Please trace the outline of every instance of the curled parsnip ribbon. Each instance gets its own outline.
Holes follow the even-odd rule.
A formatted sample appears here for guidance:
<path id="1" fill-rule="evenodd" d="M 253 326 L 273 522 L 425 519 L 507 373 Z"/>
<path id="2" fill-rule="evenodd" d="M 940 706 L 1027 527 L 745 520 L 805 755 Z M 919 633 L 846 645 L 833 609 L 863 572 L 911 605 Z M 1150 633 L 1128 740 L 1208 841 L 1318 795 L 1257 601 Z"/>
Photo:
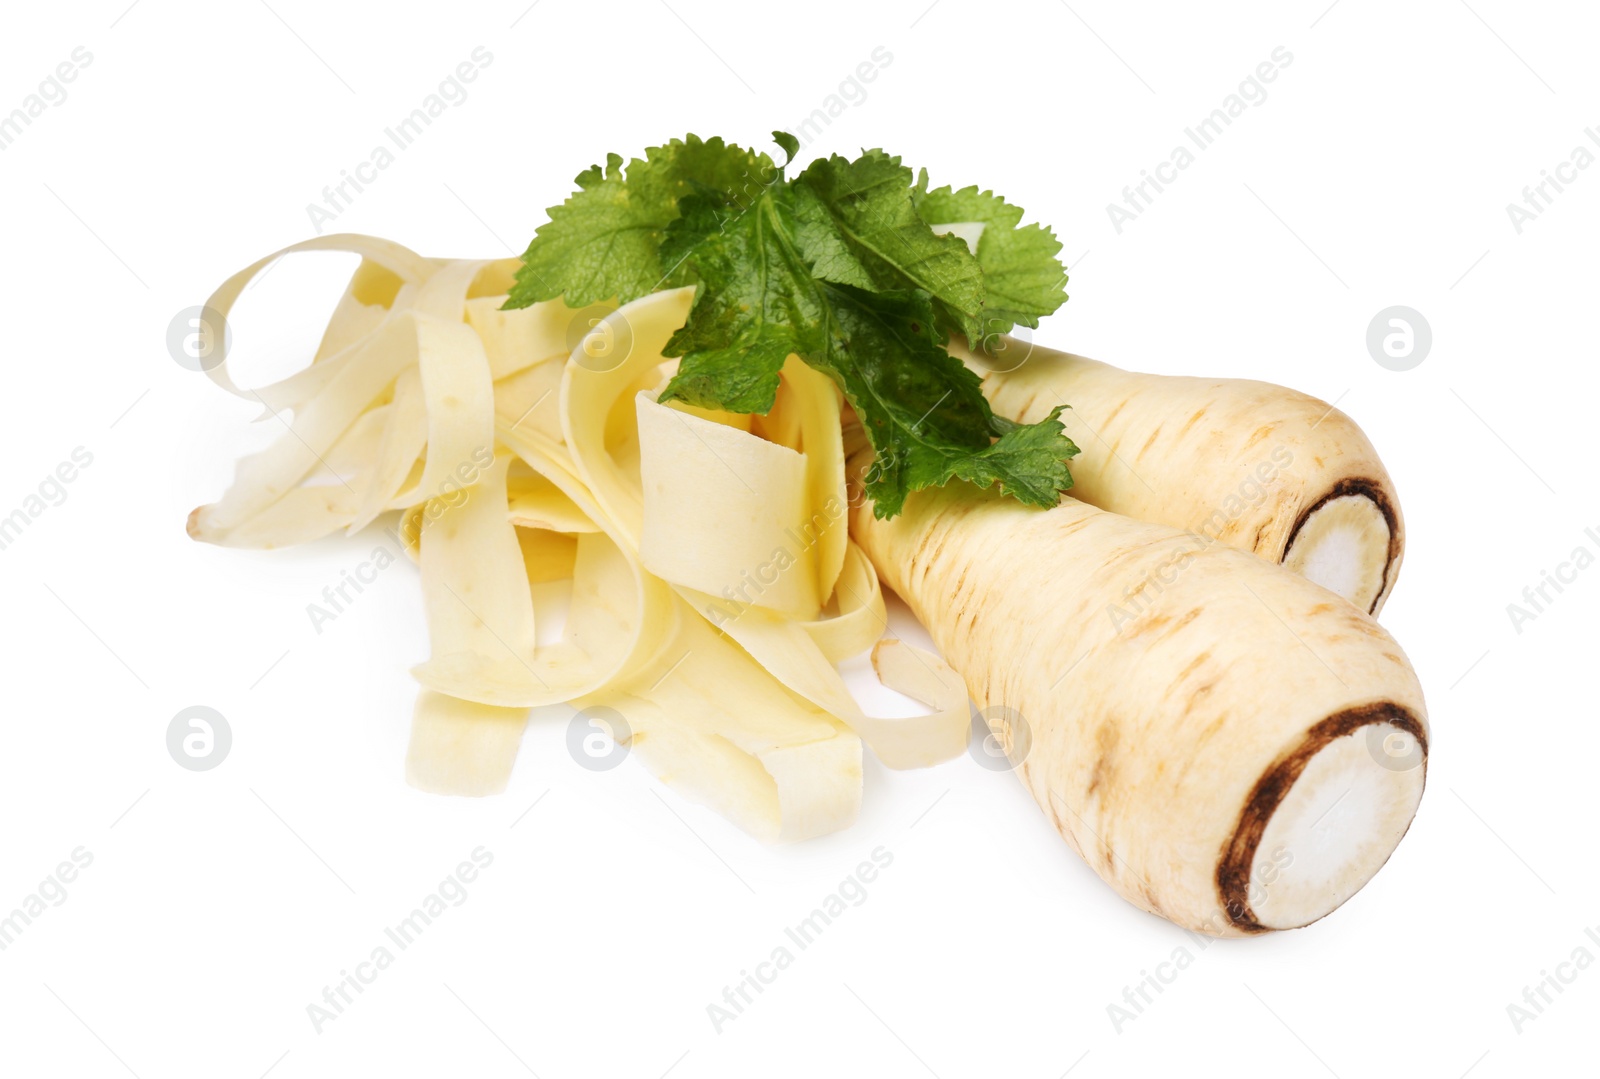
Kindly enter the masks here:
<path id="1" fill-rule="evenodd" d="M 782 458 L 783 446 L 656 400 L 636 388 L 662 365 L 665 343 L 686 312 L 686 289 L 636 300 L 608 317 L 629 343 L 625 358 L 605 372 L 570 364 L 565 376 L 563 410 L 574 461 L 599 498 L 639 537 L 637 550 L 676 553 L 671 564 L 655 566 L 694 609 L 734 641 L 785 687 L 853 728 L 890 768 L 921 767 L 960 755 L 967 743 L 971 715 L 964 690 L 946 694 L 930 715 L 905 718 L 868 717 L 848 691 L 819 635 L 836 651 L 841 636 L 812 614 L 796 618 L 796 599 L 803 587 L 781 588 L 785 574 L 816 574 L 816 548 L 832 533 L 841 572 L 848 547 L 843 453 L 838 404 L 831 382 L 793 377 L 793 367 L 786 367 L 779 396 L 789 395 L 802 441 L 811 415 L 813 447 L 830 472 L 824 478 L 804 477 L 804 466 Z M 866 596 L 844 594 L 836 602 L 842 616 L 855 619 L 847 633 L 861 630 L 856 612 L 875 600 L 880 634 L 886 622 L 875 577 Z M 633 389 L 636 447 L 624 433 L 609 440 L 599 422 L 583 423 L 578 417 L 614 419 L 625 406 Z M 694 586 L 705 581 L 734 579 L 755 584 L 738 590 L 730 583 L 716 596 Z M 728 566 L 728 556 L 763 559 L 754 565 Z M 825 409 L 806 398 L 827 392 Z M 831 418 L 831 430 L 823 438 L 820 417 Z M 821 506 L 812 492 L 827 492 Z M 927 655 L 930 668 L 941 661 Z"/>
<path id="2" fill-rule="evenodd" d="M 419 683 L 406 776 L 420 789 L 480 796 L 506 786 L 530 707 L 561 702 L 623 714 L 628 730 L 615 732 L 660 779 L 766 842 L 804 839 L 848 826 L 860 810 L 862 739 L 892 768 L 930 764 L 960 754 L 970 725 L 965 689 L 938 657 L 881 637 L 887 623 L 881 586 L 871 564 L 849 540 L 839 393 L 829 378 L 790 358 L 776 405 L 767 416 L 733 416 L 655 400 L 676 365 L 664 348 L 687 314 L 693 290 L 662 291 L 625 306 L 572 311 L 558 300 L 502 311 L 517 260 L 433 260 L 374 237 L 329 236 L 288 247 L 229 278 L 207 304 L 224 319 L 252 279 L 285 254 L 323 250 L 362 256 L 310 366 L 270 386 L 241 390 L 222 359 L 208 374 L 228 391 L 259 402 L 289 428 L 270 448 L 243 460 L 222 499 L 191 514 L 191 535 L 223 546 L 278 547 L 373 525 L 390 531 L 421 568 L 431 655 L 412 670 Z M 834 665 L 874 646 L 880 678 L 930 707 L 932 714 L 896 720 L 864 715 Z M 544 640 L 536 630 L 561 618 L 560 639 Z"/>

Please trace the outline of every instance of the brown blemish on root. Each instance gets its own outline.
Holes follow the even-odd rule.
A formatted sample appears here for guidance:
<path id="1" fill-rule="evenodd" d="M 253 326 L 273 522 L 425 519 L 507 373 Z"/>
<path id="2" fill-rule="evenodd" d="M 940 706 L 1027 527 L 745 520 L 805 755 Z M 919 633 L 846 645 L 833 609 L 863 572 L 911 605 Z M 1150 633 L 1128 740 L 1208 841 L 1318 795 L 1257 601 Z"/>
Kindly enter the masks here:
<path id="1" fill-rule="evenodd" d="M 1317 500 L 1300 513 L 1284 544 L 1283 557 L 1287 557 L 1300 531 L 1314 512 L 1330 501 L 1343 496 L 1364 496 L 1375 504 L 1385 519 L 1389 535 L 1387 557 L 1378 591 L 1367 613 L 1372 615 L 1390 587 L 1390 574 L 1400 554 L 1400 539 L 1396 514 L 1393 504 L 1386 491 L 1376 481 L 1365 478 L 1351 477 L 1340 480 Z"/>
<path id="2" fill-rule="evenodd" d="M 1243 448 L 1247 450 L 1253 448 L 1270 436 L 1276 428 L 1277 424 L 1271 423 L 1258 427 Z"/>
<path id="3" fill-rule="evenodd" d="M 1246 933 L 1260 933 L 1270 929 L 1258 921 L 1249 905 L 1250 873 L 1260 841 L 1272 816 L 1315 754 L 1337 739 L 1369 725 L 1387 723 L 1407 732 L 1416 739 L 1422 754 L 1421 766 L 1426 768 L 1428 745 L 1425 731 L 1416 716 L 1400 704 L 1385 701 L 1337 712 L 1311 727 L 1298 746 L 1286 753 L 1263 773 L 1248 796 L 1233 834 L 1223 848 L 1215 874 L 1222 907 L 1234 927 Z"/>
<path id="4" fill-rule="evenodd" d="M 1174 622 L 1162 635 L 1162 640 L 1177 632 L 1197 618 L 1201 612 L 1199 608 L 1193 608 Z"/>
<path id="5" fill-rule="evenodd" d="M 1171 920 L 1159 902 L 1148 882 L 1141 881 L 1138 890 L 1138 896 L 1145 910 L 1158 916 Z"/>
<path id="6" fill-rule="evenodd" d="M 1086 791 L 1086 797 L 1092 798 L 1115 770 L 1115 758 L 1118 752 L 1119 732 L 1114 723 L 1108 721 L 1101 724 L 1097 729 L 1095 737 L 1097 754 Z"/>
<path id="7" fill-rule="evenodd" d="M 1258 527 L 1251 545 L 1251 549 L 1252 553 L 1260 554 L 1264 541 L 1264 535 L 1274 522 L 1274 520 L 1270 518 L 1261 523 Z"/>
<path id="8" fill-rule="evenodd" d="M 1178 675 L 1174 682 L 1180 682 L 1187 676 L 1193 672 L 1211 658 L 1211 654 L 1208 650 L 1203 652 L 1192 660 Z"/>

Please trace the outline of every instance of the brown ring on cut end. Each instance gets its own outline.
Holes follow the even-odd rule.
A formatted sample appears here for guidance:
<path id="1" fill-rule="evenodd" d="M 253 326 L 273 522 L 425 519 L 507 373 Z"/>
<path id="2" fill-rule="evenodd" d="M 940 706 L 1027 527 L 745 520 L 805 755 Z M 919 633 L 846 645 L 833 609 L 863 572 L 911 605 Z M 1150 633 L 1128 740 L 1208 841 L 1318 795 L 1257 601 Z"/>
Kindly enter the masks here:
<path id="1" fill-rule="evenodd" d="M 1289 534 L 1280 557 L 1280 563 L 1288 559 L 1302 530 L 1315 513 L 1337 499 L 1347 497 L 1364 497 L 1374 505 L 1385 521 L 1388 532 L 1388 546 L 1379 587 L 1367 610 L 1368 615 L 1374 614 L 1391 586 L 1390 576 L 1400 554 L 1401 537 L 1399 531 L 1398 518 L 1393 502 L 1382 485 L 1368 478 L 1349 477 L 1338 481 L 1318 499 L 1302 510 Z"/>
<path id="2" fill-rule="evenodd" d="M 1263 924 L 1251 904 L 1252 877 L 1259 847 L 1273 817 L 1314 758 L 1337 740 L 1369 726 L 1386 724 L 1412 737 L 1420 751 L 1420 761 L 1414 766 L 1423 770 L 1419 780 L 1425 780 L 1428 741 L 1422 724 L 1410 710 L 1392 702 L 1381 702 L 1340 711 L 1310 727 L 1300 744 L 1267 769 L 1258 780 L 1247 799 L 1236 828 L 1222 852 L 1215 876 L 1224 914 L 1233 928 L 1250 934 L 1291 927 Z M 1400 839 L 1398 835 L 1357 887 L 1379 869 Z M 1343 903 L 1342 899 L 1300 924 L 1310 924 Z"/>

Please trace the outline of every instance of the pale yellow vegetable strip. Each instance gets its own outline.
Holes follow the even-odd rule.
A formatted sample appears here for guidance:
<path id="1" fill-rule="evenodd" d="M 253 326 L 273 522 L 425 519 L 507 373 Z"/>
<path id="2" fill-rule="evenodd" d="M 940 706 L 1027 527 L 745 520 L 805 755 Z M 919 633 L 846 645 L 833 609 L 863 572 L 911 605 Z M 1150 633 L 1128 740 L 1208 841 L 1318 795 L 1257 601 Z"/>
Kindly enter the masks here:
<path id="1" fill-rule="evenodd" d="M 515 530 L 507 518 L 505 479 L 509 455 L 495 456 L 483 483 L 435 500 L 422 520 L 420 562 L 432 653 L 429 661 L 412 672 L 425 686 L 484 704 L 517 705 L 522 701 L 504 699 L 498 687 L 541 682 L 531 666 L 536 644 L 534 612 Z M 441 680 L 429 674 L 440 667 L 459 675 L 462 668 L 480 671 L 481 685 L 475 686 L 458 678 Z"/>
<path id="2" fill-rule="evenodd" d="M 361 413 L 323 456 L 327 474 L 320 478 L 332 482 L 340 482 L 332 477 L 341 477 L 353 487 L 359 487 L 352 479 L 370 470 L 377 448 L 381 444 L 391 411 L 389 405 L 379 405 Z"/>
<path id="3" fill-rule="evenodd" d="M 323 466 L 323 458 L 331 446 L 404 368 L 416 362 L 416 335 L 411 316 L 394 317 L 358 346 L 359 354 L 343 367 L 322 393 L 305 404 L 296 414 L 288 432 L 265 452 L 240 462 L 235 482 L 218 503 L 203 508 L 208 530 L 228 530 L 267 507 L 311 473 Z"/>
<path id="4" fill-rule="evenodd" d="M 418 288 L 414 302 L 414 309 L 419 313 L 449 322 L 464 322 L 464 305 L 475 280 L 484 272 L 487 264 L 479 260 L 452 260 L 441 263 Z"/>
<path id="5" fill-rule="evenodd" d="M 546 477 L 520 461 L 513 463 L 508 478 L 508 505 L 511 522 L 521 527 L 567 533 L 583 533 L 600 531 L 600 527 L 564 492 Z"/>
<path id="6" fill-rule="evenodd" d="M 763 842 L 774 842 L 782 832 L 782 819 L 776 782 L 758 759 L 736 747 L 720 735 L 684 727 L 672 713 L 654 702 L 627 694 L 616 693 L 573 701 L 575 708 L 610 708 L 625 716 L 631 731 L 630 752 L 651 774 L 685 800 L 709 808 L 746 833 Z"/>
<path id="7" fill-rule="evenodd" d="M 802 450 L 801 403 L 782 381 L 771 410 L 765 415 L 752 416 L 753 423 L 747 429 L 770 441 L 797 451 Z M 789 370 L 790 365 L 800 363 L 796 358 L 791 356 L 786 362 L 784 370 Z"/>
<path id="8" fill-rule="evenodd" d="M 508 783 L 528 716 L 527 708 L 502 708 L 456 699 L 424 689 L 418 692 L 406 761 L 406 779 L 413 787 L 433 793 L 479 797 L 503 792 Z"/>
<path id="9" fill-rule="evenodd" d="M 406 282 L 420 283 L 432 274 L 432 267 L 427 260 L 399 244 L 373 237 L 350 234 L 334 234 L 314 238 L 286 247 L 260 260 L 229 278 L 207 300 L 206 307 L 226 318 L 242 292 L 257 275 L 280 258 L 291 253 L 313 251 L 340 251 L 356 253 L 388 270 Z M 223 359 L 207 372 L 212 381 L 235 395 L 252 399 L 262 398 L 273 408 L 280 407 L 266 387 L 253 392 L 239 388 L 231 379 L 225 353 Z"/>
<path id="10" fill-rule="evenodd" d="M 466 300 L 465 318 L 482 340 L 496 382 L 552 357 L 566 357 L 570 351 L 574 312 L 559 299 L 540 302 L 523 309 L 502 310 L 503 296 L 487 296 Z"/>
<path id="11" fill-rule="evenodd" d="M 686 800 L 706 806 L 754 838 L 767 843 L 798 842 L 848 828 L 858 816 L 861 797 L 861 742 L 846 731 L 822 741 L 773 746 L 758 755 L 745 751 L 720 734 L 683 725 L 683 718 L 698 716 L 735 723 L 734 719 L 712 711 L 714 698 L 682 694 L 667 707 L 629 694 L 617 694 L 573 703 L 587 708 L 599 703 L 624 715 L 632 730 L 631 752 L 652 774 Z"/>
<path id="12" fill-rule="evenodd" d="M 430 506 L 429 502 L 419 502 L 407 508 L 402 512 L 397 532 L 407 554 L 414 563 L 420 564 L 420 548 L 421 534 L 426 513 Z M 438 502 L 436 508 L 442 512 L 443 502 Z"/>
<path id="13" fill-rule="evenodd" d="M 564 441 L 560 409 L 560 389 L 565 363 L 565 355 L 539 362 L 494 384 L 496 421 L 515 428 L 535 432 L 557 443 Z"/>
<path id="14" fill-rule="evenodd" d="M 329 321 L 314 357 L 314 363 L 323 362 L 344 351 L 362 337 L 376 329 L 406 286 L 402 280 L 387 269 L 363 257 L 356 268 Z"/>
<path id="15" fill-rule="evenodd" d="M 548 647 L 524 653 L 527 659 L 520 670 L 469 647 L 454 648 L 412 671 L 429 688 L 466 698 L 510 706 L 558 703 L 597 692 L 649 664 L 675 630 L 671 591 L 663 582 L 643 572 L 630 549 L 618 546 L 618 536 L 563 459 L 561 449 L 534 435 L 503 429 L 499 433 L 501 442 L 552 483 L 606 531 L 585 536 L 618 552 L 618 560 L 593 560 L 612 576 L 581 575 L 574 583 L 575 592 L 593 596 L 606 595 L 608 608 L 632 603 L 623 631 L 602 663 L 573 647 Z M 489 478 L 473 492 L 495 489 L 500 492 L 501 521 L 505 530 L 513 530 L 504 500 L 504 478 Z M 484 572 L 486 580 L 498 580 L 503 590 L 510 579 L 504 566 L 488 572 L 480 566 L 463 572 Z M 427 543 L 422 550 L 426 585 Z M 432 527 L 423 512 L 423 533 Z M 458 557 L 472 559 L 467 552 L 458 552 Z"/>
<path id="16" fill-rule="evenodd" d="M 271 549 L 295 546 L 326 537 L 346 528 L 354 516 L 357 499 L 355 492 L 340 483 L 296 488 L 264 510 L 231 529 L 218 531 L 206 521 L 202 507 L 192 512 L 188 521 L 188 533 L 196 540 L 220 546 L 245 549 Z"/>
<path id="17" fill-rule="evenodd" d="M 485 476 L 486 467 L 493 457 L 494 427 L 493 387 L 487 359 L 477 335 L 461 321 L 449 322 L 429 315 L 415 314 L 420 376 L 427 418 L 426 464 L 418 490 L 426 497 L 436 497 L 455 489 L 472 486 Z"/>
<path id="18" fill-rule="evenodd" d="M 626 305 L 605 318 L 618 364 L 603 372 L 573 361 L 567 364 L 560 393 L 563 433 L 577 470 L 608 518 L 625 537 L 631 550 L 638 550 L 643 508 L 639 481 L 619 468 L 606 443 L 606 429 L 614 408 L 642 378 L 663 362 L 662 351 L 675 330 L 683 324 L 693 300 L 694 289 L 689 287 L 650 295 Z M 574 355 L 582 352 L 581 342 Z"/>
<path id="19" fill-rule="evenodd" d="M 493 298 L 497 306 L 503 304 L 522 264 L 520 257 L 513 256 L 484 262 L 468 294 L 468 300 L 482 297 Z"/>
<path id="20" fill-rule="evenodd" d="M 965 690 L 942 701 L 932 714 L 910 717 L 875 717 L 866 715 L 851 695 L 838 672 L 803 625 L 758 607 L 741 605 L 681 587 L 677 591 L 703 615 L 746 650 L 763 667 L 788 688 L 853 728 L 888 768 L 904 769 L 928 766 L 960 755 L 966 748 L 970 723 Z"/>
<path id="21" fill-rule="evenodd" d="M 418 284 L 404 282 L 376 264 L 363 260 L 342 297 L 311 365 L 275 383 L 247 391 L 249 396 L 260 401 L 265 406 L 257 422 L 270 420 L 277 411 L 301 408 L 323 390 L 357 354 L 363 339 L 381 329 L 388 320 L 411 310 L 420 289 Z M 371 275 L 380 275 L 399 286 L 392 292 L 363 283 Z M 358 288 L 363 293 L 370 291 L 384 302 L 367 304 L 354 299 Z"/>
<path id="22" fill-rule="evenodd" d="M 789 357 L 782 373 L 783 391 L 794 403 L 805 461 L 810 513 L 802 529 L 808 543 L 815 545 L 813 560 L 817 577 L 817 593 L 824 601 L 832 594 L 844 563 L 848 536 L 848 511 L 840 417 L 841 394 L 831 377 L 814 369 L 793 355 Z"/>
<path id="23" fill-rule="evenodd" d="M 884 685 L 916 700 L 928 707 L 937 709 L 954 699 L 967 701 L 967 691 L 959 674 L 937 655 L 897 639 L 885 638 L 876 643 L 871 654 L 871 661 L 875 672 Z"/>
<path id="24" fill-rule="evenodd" d="M 801 454 L 750 434 L 656 402 L 648 392 L 636 396 L 637 431 L 641 457 L 642 517 L 640 560 L 649 571 L 666 580 L 808 620 L 820 611 L 813 536 L 808 532 L 807 461 Z M 696 531 L 693 543 L 685 543 L 679 511 L 686 509 L 694 517 L 713 525 Z M 652 523 L 670 523 L 668 528 L 652 528 Z"/>
<path id="25" fill-rule="evenodd" d="M 859 547 L 849 541 L 842 570 L 836 585 L 837 615 L 800 623 L 830 663 L 837 664 L 872 647 L 887 627 L 887 615 L 880 583 L 876 571 Z"/>
<path id="26" fill-rule="evenodd" d="M 518 527 L 517 535 L 530 585 L 570 579 L 576 571 L 577 541 L 575 536 L 546 530 Z M 539 619 L 536 604 L 536 625 Z"/>
<path id="27" fill-rule="evenodd" d="M 633 725 L 643 721 L 643 732 L 636 728 L 633 748 L 651 766 L 653 725 L 708 739 L 705 764 L 734 768 L 729 789 L 719 791 L 709 782 L 693 782 L 696 760 L 669 740 L 669 765 L 689 774 L 692 796 L 708 801 L 750 833 L 767 841 L 794 841 L 848 827 L 859 811 L 861 784 L 860 740 L 832 717 L 788 693 L 747 655 L 685 609 L 679 619 L 680 632 L 660 659 L 664 669 L 648 671 L 620 691 L 655 705 L 661 712 L 639 711 L 637 720 L 624 704 L 613 704 Z M 726 753 L 717 751 L 715 738 L 757 761 L 776 791 L 775 806 L 759 795 L 760 778 L 747 768 L 738 768 Z M 677 787 L 684 779 L 681 774 L 671 781 Z"/>
<path id="28" fill-rule="evenodd" d="M 672 401 L 672 407 L 686 414 L 696 416 L 702 419 L 749 433 L 754 429 L 755 421 L 762 417 L 752 414 L 732 413 L 714 409 L 701 408 L 681 401 Z M 659 393 L 669 379 L 663 378 L 659 387 L 650 387 L 652 396 Z M 795 445 L 779 444 L 798 451 L 798 439 Z M 666 371 L 670 365 L 663 365 L 662 371 Z"/>
<path id="29" fill-rule="evenodd" d="M 353 533 L 363 528 L 389 507 L 400 492 L 422 452 L 428 437 L 428 422 L 419 367 L 408 367 L 397 376 L 392 401 L 386 408 L 386 422 L 371 466 L 358 488 L 362 493 L 359 509 L 348 529 Z"/>
<path id="30" fill-rule="evenodd" d="M 298 408 L 324 389 L 355 356 L 362 339 L 381 328 L 395 313 L 418 312 L 443 318 L 447 322 L 459 321 L 461 299 L 484 270 L 485 263 L 470 261 L 439 262 L 429 259 L 429 278 L 419 283 L 403 282 L 383 267 L 364 259 L 353 276 L 333 316 L 312 366 L 272 386 L 251 394 L 262 398 L 269 414 L 282 407 Z M 426 438 L 424 421 L 422 439 Z"/>
<path id="31" fill-rule="evenodd" d="M 647 616 L 638 601 L 630 570 L 630 557 L 610 537 L 598 532 L 578 535 L 570 611 L 563 630 L 563 637 L 586 655 L 592 670 L 616 672 L 614 680 L 627 681 L 633 672 L 623 664 L 632 643 L 640 638 L 643 618 Z"/>

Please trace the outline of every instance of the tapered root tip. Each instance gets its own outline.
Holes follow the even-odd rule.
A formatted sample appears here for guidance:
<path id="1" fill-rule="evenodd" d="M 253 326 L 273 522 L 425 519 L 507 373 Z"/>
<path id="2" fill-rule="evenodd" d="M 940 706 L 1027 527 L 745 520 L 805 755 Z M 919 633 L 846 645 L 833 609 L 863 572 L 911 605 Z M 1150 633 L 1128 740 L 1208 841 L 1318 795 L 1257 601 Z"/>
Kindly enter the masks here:
<path id="1" fill-rule="evenodd" d="M 1409 711 L 1395 704 L 1384 703 L 1339 713 L 1313 727 L 1301 744 L 1274 764 L 1257 783 L 1217 872 L 1225 913 L 1235 929 L 1249 932 L 1302 927 L 1323 918 L 1356 893 L 1382 868 L 1406 832 L 1420 802 L 1425 781 L 1427 746 L 1425 729 Z"/>
<path id="2" fill-rule="evenodd" d="M 1397 523 L 1387 495 L 1377 485 L 1361 481 L 1345 481 L 1303 512 L 1289 538 L 1282 561 L 1285 567 L 1342 596 L 1367 613 L 1376 614 L 1388 590 L 1399 554 Z"/>

